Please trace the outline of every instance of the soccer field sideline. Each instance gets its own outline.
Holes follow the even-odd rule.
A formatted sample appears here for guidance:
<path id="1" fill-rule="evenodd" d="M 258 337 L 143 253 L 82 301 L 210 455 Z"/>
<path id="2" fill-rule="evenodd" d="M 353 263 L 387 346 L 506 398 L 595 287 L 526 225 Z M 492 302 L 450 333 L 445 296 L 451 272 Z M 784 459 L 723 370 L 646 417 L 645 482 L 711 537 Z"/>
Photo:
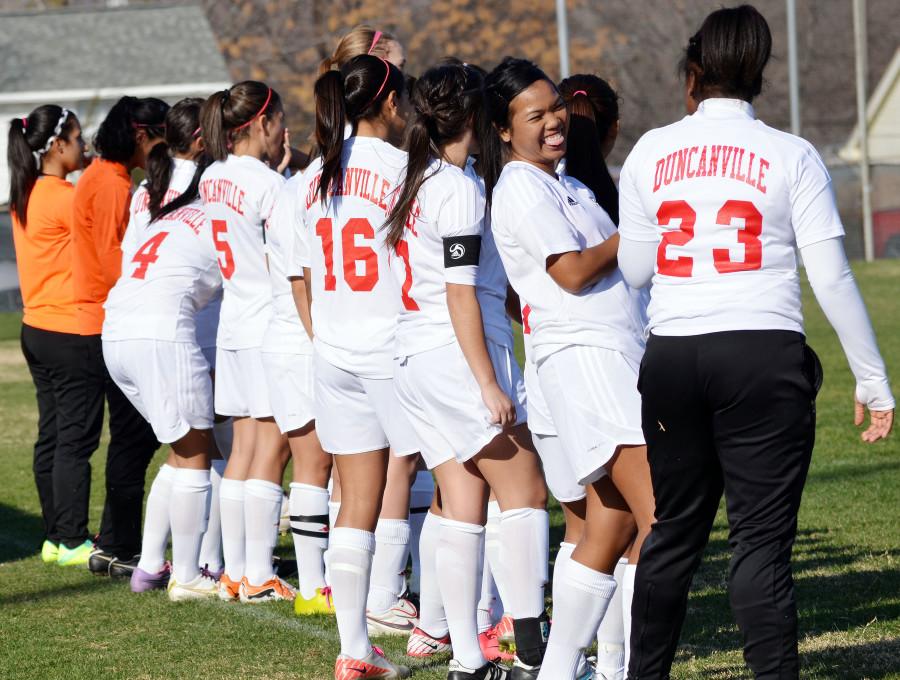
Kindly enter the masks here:
<path id="1" fill-rule="evenodd" d="M 247 606 L 217 602 L 172 604 L 160 593 L 132 595 L 125 584 L 94 577 L 85 570 L 69 570 L 40 563 L 40 518 L 31 470 L 31 448 L 36 430 L 34 391 L 18 346 L 18 317 L 0 314 L 0 475 L 4 481 L 0 502 L 0 678 L 278 678 L 329 679 L 338 644 L 334 622 L 319 618 L 298 621 L 287 604 Z M 826 380 L 818 401 L 817 445 L 801 511 L 795 560 L 804 678 L 864 679 L 900 678 L 900 443 L 897 436 L 873 446 L 863 446 L 852 424 L 852 378 L 835 337 L 806 290 L 804 308 L 810 342 L 822 358 Z M 724 518 L 720 512 L 703 565 L 696 577 L 674 678 L 732 679 L 749 677 L 742 665 L 739 635 L 728 612 L 726 588 L 728 549 Z M 900 367 L 900 260 L 855 266 L 896 389 Z M 95 454 L 90 528 L 97 527 L 103 499 L 102 467 L 104 452 Z M 412 665 L 415 679 L 444 678 L 444 660 Z M 405 648 L 405 638 L 377 640 L 399 662 Z M 551 545 L 558 543 L 562 518 L 555 508 Z M 293 550 L 285 536 L 278 552 L 288 557 Z M 149 480 L 164 457 L 159 453 L 148 475 Z"/>

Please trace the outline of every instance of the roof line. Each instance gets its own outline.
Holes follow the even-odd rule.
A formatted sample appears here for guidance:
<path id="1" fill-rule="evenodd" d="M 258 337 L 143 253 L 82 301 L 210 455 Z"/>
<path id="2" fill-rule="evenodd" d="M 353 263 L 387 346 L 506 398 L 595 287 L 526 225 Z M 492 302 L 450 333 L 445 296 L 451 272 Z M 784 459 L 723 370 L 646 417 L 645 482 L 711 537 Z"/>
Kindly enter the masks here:
<path id="1" fill-rule="evenodd" d="M 159 10 L 175 7 L 198 7 L 203 11 L 201 3 L 194 0 L 170 0 L 151 4 L 126 5 L 118 6 L 70 6 L 40 9 L 0 12 L 0 18 L 74 14 L 79 13 L 97 13 L 131 11 Z"/>
<path id="2" fill-rule="evenodd" d="M 900 75 L 900 47 L 898 47 L 873 92 L 867 101 L 866 110 L 866 124 L 870 127 L 880 112 Z M 858 160 L 860 155 L 859 142 L 860 144 L 859 126 L 857 121 L 848 139 L 838 153 L 845 160 Z"/>
<path id="3" fill-rule="evenodd" d="M 155 96 L 160 97 L 186 95 L 198 92 L 213 92 L 227 88 L 232 84 L 227 81 L 214 81 L 210 82 L 163 84 L 153 84 L 125 87 L 111 87 L 87 88 L 64 90 L 46 90 L 5 93 L 0 93 L 0 104 L 29 104 L 39 102 L 104 99 L 117 98 L 123 96 Z"/>

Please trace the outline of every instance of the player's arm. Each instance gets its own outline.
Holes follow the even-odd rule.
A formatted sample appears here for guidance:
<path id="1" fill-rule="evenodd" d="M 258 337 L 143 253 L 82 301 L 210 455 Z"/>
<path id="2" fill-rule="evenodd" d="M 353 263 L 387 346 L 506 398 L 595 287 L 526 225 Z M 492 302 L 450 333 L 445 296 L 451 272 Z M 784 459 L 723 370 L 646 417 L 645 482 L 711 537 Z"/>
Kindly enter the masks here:
<path id="1" fill-rule="evenodd" d="M 302 277 L 289 277 L 293 299 L 301 322 L 309 338 L 313 339 L 313 332 L 310 308 L 311 304 L 311 295 L 306 284 L 306 279 Z"/>
<path id="2" fill-rule="evenodd" d="M 521 325 L 522 323 L 522 317 L 521 302 L 517 292 L 513 289 L 511 285 L 508 285 L 505 303 L 506 312 L 510 319 Z"/>
<path id="3" fill-rule="evenodd" d="M 550 255 L 546 260 L 547 272 L 560 287 L 570 293 L 575 294 L 592 285 L 613 271 L 617 265 L 617 254 L 619 243 L 619 236 L 617 232 L 604 242 L 580 251 L 572 251 Z"/>
<path id="4" fill-rule="evenodd" d="M 516 410 L 512 402 L 499 386 L 487 349 L 480 306 L 477 299 L 475 285 L 446 283 L 447 303 L 453 328 L 464 356 L 482 392 L 482 397 L 492 416 L 492 422 L 505 427 L 514 423 L 516 419 Z"/>
<path id="5" fill-rule="evenodd" d="M 632 169 L 634 162 L 629 155 L 620 174 L 619 193 L 619 210 L 620 214 L 619 231 L 621 235 L 618 253 L 618 266 L 627 284 L 633 288 L 643 288 L 649 284 L 655 271 L 656 255 L 660 238 L 657 227 L 647 216 L 646 211 L 642 203 Z"/>
<path id="6" fill-rule="evenodd" d="M 656 256 L 658 247 L 657 242 L 635 241 L 623 236 L 619 242 L 618 257 L 618 266 L 627 284 L 633 288 L 643 288 L 649 284 L 654 273 Z"/>

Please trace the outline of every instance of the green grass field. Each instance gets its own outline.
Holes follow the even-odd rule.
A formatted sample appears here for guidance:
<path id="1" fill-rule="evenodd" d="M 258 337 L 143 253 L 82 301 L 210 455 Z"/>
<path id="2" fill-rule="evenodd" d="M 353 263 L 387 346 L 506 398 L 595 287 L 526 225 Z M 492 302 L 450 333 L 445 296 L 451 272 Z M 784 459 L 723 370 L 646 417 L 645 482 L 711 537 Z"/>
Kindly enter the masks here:
<path id="1" fill-rule="evenodd" d="M 103 677 L 107 679 L 218 678 L 329 679 L 338 644 L 333 619 L 296 620 L 287 604 L 244 606 L 217 602 L 171 605 L 161 593 L 132 595 L 126 584 L 92 576 L 89 572 L 43 565 L 37 555 L 42 534 L 38 503 L 31 472 L 31 446 L 36 433 L 36 410 L 32 385 L 18 346 L 18 317 L 0 315 L 0 634 L 0 678 L 74 679 Z M 852 379 L 835 336 L 807 295 L 806 316 L 810 341 L 822 358 L 827 377 L 819 399 L 818 441 L 802 508 L 794 563 L 801 620 L 802 677 L 828 679 L 900 678 L 900 438 L 865 447 L 852 425 Z M 749 677 L 742 664 L 739 635 L 731 619 L 725 582 L 729 557 L 724 517 L 720 514 L 703 565 L 696 578 L 674 678 L 732 679 Z M 895 382 L 900 374 L 900 263 L 894 260 L 855 268 Z M 102 506 L 104 450 L 95 455 L 90 527 L 96 528 Z M 444 663 L 411 663 L 416 680 L 445 678 Z M 402 661 L 405 639 L 378 639 L 393 659 Z M 553 512 L 554 542 L 558 542 L 561 519 L 558 509 Z M 286 538 L 280 547 L 286 556 L 291 552 Z"/>

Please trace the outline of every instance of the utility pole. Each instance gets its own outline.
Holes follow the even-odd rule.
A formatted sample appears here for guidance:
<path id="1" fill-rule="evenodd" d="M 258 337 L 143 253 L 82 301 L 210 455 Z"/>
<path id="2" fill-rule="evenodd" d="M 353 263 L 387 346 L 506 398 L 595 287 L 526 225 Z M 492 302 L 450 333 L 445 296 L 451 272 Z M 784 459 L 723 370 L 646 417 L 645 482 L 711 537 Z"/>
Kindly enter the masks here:
<path id="1" fill-rule="evenodd" d="M 799 80 L 797 46 L 796 0 L 786 0 L 787 18 L 788 56 L 790 116 L 791 134 L 798 136 L 801 132 L 801 128 Z"/>
<path id="2" fill-rule="evenodd" d="M 856 86 L 860 161 L 860 172 L 863 219 L 863 236 L 865 260 L 870 262 L 874 260 L 874 249 L 868 141 L 867 98 L 867 51 L 866 0 L 853 0 L 853 13 L 855 46 Z"/>
<path id="3" fill-rule="evenodd" d="M 560 73 L 561 79 L 567 78 L 570 74 L 569 61 L 569 41 L 566 2 L 565 0 L 556 0 L 556 16 L 558 35 L 560 66 Z"/>

